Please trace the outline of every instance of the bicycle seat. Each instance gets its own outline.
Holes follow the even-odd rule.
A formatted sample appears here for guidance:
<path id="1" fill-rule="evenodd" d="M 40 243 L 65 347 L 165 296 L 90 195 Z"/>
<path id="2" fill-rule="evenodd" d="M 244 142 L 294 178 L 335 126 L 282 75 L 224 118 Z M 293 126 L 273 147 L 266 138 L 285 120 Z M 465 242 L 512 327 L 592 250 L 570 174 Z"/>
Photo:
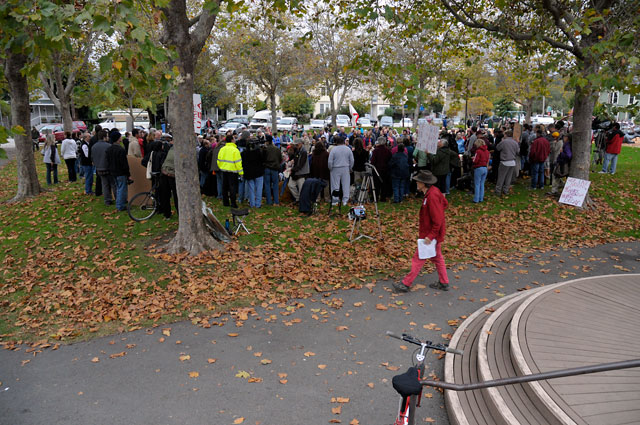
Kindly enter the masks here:
<path id="1" fill-rule="evenodd" d="M 418 378 L 418 369 L 414 367 L 410 367 L 405 373 L 398 375 L 394 376 L 392 379 L 393 388 L 402 396 L 404 397 L 421 394 L 422 386 Z"/>
<path id="2" fill-rule="evenodd" d="M 249 215 L 249 209 L 243 208 L 245 209 L 238 209 L 232 208 L 230 211 L 233 216 L 245 216 Z"/>

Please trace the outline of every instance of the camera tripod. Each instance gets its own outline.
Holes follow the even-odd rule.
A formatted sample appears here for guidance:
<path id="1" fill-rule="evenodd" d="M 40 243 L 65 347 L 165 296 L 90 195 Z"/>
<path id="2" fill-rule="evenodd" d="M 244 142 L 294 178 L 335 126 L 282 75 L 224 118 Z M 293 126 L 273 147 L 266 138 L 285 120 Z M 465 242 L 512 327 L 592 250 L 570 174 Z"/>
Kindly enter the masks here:
<path id="1" fill-rule="evenodd" d="M 363 204 L 369 202 L 372 198 L 375 208 L 375 214 L 377 222 L 380 240 L 384 239 L 381 229 L 380 218 L 374 181 L 373 172 L 377 173 L 377 171 L 373 165 L 367 164 L 367 166 L 365 174 L 357 196 L 356 202 L 358 206 L 350 209 L 349 218 L 353 220 L 349 241 L 352 242 L 362 238 L 366 238 L 372 240 L 376 239 L 373 237 L 365 234 L 360 231 L 361 221 L 366 219 L 366 211 Z M 357 229 L 358 236 L 354 238 L 354 234 Z"/>

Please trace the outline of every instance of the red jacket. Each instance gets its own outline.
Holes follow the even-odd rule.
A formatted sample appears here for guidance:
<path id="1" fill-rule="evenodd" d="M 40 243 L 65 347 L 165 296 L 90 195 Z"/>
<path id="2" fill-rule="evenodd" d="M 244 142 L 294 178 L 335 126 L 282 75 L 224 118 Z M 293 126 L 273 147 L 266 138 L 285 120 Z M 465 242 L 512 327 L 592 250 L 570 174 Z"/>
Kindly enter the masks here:
<path id="1" fill-rule="evenodd" d="M 540 136 L 534 140 L 531 146 L 529 153 L 529 161 L 532 163 L 538 163 L 545 162 L 549 155 L 550 151 L 550 144 L 547 138 Z"/>
<path id="2" fill-rule="evenodd" d="M 482 145 L 476 149 L 476 150 L 473 162 L 473 168 L 487 167 L 490 158 L 490 154 L 486 145 Z"/>
<path id="3" fill-rule="evenodd" d="M 446 228 L 445 223 L 445 216 L 444 212 L 448 205 L 447 200 L 436 186 L 431 186 L 425 195 L 419 214 L 419 238 L 423 239 L 427 238 L 432 240 L 434 239 L 439 243 L 443 242 Z"/>
<path id="4" fill-rule="evenodd" d="M 619 131 L 617 131 L 613 136 L 607 143 L 606 153 L 613 154 L 620 154 L 621 150 L 621 148 L 624 138 L 623 134 Z"/>

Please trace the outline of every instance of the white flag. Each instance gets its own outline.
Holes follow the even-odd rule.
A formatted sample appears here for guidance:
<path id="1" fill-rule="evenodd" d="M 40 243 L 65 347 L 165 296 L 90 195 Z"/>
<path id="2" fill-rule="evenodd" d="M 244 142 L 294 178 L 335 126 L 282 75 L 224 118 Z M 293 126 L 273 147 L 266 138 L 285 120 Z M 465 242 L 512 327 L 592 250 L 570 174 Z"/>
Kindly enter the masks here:
<path id="1" fill-rule="evenodd" d="M 349 110 L 352 117 L 352 126 L 356 126 L 359 115 L 356 110 L 352 105 L 350 101 L 349 104 Z"/>

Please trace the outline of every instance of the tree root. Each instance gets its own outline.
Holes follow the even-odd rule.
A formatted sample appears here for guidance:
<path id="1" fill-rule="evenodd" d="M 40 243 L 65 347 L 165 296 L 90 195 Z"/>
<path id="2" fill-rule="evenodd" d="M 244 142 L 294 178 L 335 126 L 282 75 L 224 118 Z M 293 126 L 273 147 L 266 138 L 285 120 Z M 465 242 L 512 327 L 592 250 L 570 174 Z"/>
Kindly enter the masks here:
<path id="1" fill-rule="evenodd" d="M 196 256 L 205 251 L 213 250 L 224 251 L 224 245 L 216 240 L 207 232 L 202 232 L 196 239 L 192 236 L 187 236 L 179 230 L 175 237 L 162 248 L 169 254 L 179 254 L 185 252 L 192 256 Z"/>

